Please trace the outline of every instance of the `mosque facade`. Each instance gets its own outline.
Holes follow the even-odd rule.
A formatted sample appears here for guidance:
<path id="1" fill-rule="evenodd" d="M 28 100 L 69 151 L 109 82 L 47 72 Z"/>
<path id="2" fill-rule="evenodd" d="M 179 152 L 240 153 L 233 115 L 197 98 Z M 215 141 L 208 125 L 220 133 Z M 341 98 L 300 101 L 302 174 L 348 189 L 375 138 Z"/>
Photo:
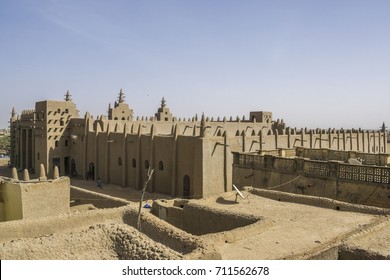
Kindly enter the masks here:
<path id="1" fill-rule="evenodd" d="M 106 183 L 114 184 L 139 190 L 146 183 L 148 168 L 155 169 L 152 178 L 148 185 L 148 191 L 167 194 L 174 197 L 197 198 L 232 190 L 232 177 L 233 153 L 264 154 L 276 154 L 280 156 L 290 156 L 297 147 L 315 148 L 372 153 L 387 153 L 387 136 L 385 126 L 380 130 L 344 129 L 300 129 L 287 127 L 283 120 L 273 120 L 271 112 L 258 111 L 249 113 L 248 117 L 210 119 L 204 115 L 188 119 L 176 118 L 170 111 L 164 98 L 153 117 L 144 118 L 134 117 L 133 112 L 125 100 L 125 95 L 122 90 L 113 106 L 109 105 L 108 114 L 93 118 L 88 112 L 81 118 L 68 90 L 63 101 L 38 101 L 33 110 L 24 110 L 19 116 L 13 109 L 10 121 L 11 145 L 11 164 L 20 170 L 27 169 L 33 172 L 43 164 L 49 177 L 53 172 L 54 166 L 58 166 L 61 175 L 88 180 L 96 180 L 100 178 Z"/>

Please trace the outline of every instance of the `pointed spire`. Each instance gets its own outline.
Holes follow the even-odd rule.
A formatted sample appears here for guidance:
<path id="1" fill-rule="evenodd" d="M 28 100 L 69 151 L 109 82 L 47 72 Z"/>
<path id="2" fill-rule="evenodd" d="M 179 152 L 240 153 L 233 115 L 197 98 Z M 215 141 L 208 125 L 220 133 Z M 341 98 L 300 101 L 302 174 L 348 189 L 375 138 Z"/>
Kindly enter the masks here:
<path id="1" fill-rule="evenodd" d="M 12 169 L 12 179 L 16 180 L 20 180 L 18 178 L 18 173 L 16 168 L 14 166 Z"/>
<path id="2" fill-rule="evenodd" d="M 383 122 L 382 127 L 382 132 L 385 132 L 386 131 L 386 127 L 385 122 Z"/>
<path id="3" fill-rule="evenodd" d="M 12 108 L 11 117 L 14 117 L 16 114 L 15 107 Z"/>
<path id="4" fill-rule="evenodd" d="M 29 181 L 30 180 L 29 173 L 27 169 L 24 169 L 23 174 L 23 180 L 25 181 Z"/>
<path id="5" fill-rule="evenodd" d="M 53 175 L 53 179 L 58 179 L 60 177 L 59 174 L 59 170 L 57 165 L 55 165 L 54 168 Z"/>
<path id="6" fill-rule="evenodd" d="M 200 137 L 204 137 L 205 136 L 206 122 L 204 112 L 203 112 L 201 117 L 200 130 Z"/>
<path id="7" fill-rule="evenodd" d="M 167 107 L 166 106 L 166 101 L 164 97 L 163 97 L 161 101 L 161 108 Z"/>
<path id="8" fill-rule="evenodd" d="M 70 92 L 68 89 L 65 95 L 65 101 L 72 101 Z"/>
<path id="9" fill-rule="evenodd" d="M 40 164 L 40 171 L 39 180 L 47 180 L 45 169 L 44 165 L 42 164 Z"/>
<path id="10" fill-rule="evenodd" d="M 118 104 L 121 103 L 125 102 L 125 95 L 122 89 L 120 89 L 120 92 L 118 98 Z"/>

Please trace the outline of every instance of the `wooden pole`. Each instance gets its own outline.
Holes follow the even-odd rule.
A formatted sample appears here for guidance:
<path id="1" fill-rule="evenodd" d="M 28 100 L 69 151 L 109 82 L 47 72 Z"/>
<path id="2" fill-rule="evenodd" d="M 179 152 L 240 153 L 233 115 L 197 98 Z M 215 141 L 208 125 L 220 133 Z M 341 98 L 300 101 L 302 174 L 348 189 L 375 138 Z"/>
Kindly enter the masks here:
<path id="1" fill-rule="evenodd" d="M 141 230 L 141 214 L 142 204 L 144 196 L 147 186 L 147 185 L 151 178 L 153 174 L 154 170 L 149 167 L 147 177 L 147 179 L 142 190 L 141 199 L 140 197 L 139 207 L 137 223 L 137 228 L 140 232 Z"/>

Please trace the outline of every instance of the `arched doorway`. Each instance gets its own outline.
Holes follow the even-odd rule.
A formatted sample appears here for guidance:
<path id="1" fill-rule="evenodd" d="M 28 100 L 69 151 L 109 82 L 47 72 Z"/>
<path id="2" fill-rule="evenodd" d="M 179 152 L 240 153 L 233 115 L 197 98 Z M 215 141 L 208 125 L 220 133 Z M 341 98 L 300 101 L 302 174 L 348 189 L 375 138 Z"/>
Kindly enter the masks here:
<path id="1" fill-rule="evenodd" d="M 90 163 L 89 166 L 89 168 L 87 176 L 87 180 L 90 179 L 95 180 L 95 168 L 94 163 Z"/>
<path id="2" fill-rule="evenodd" d="M 183 198 L 190 198 L 190 177 L 187 175 L 186 174 L 183 178 Z"/>
<path id="3" fill-rule="evenodd" d="M 71 176 L 73 177 L 77 177 L 76 164 L 74 159 L 72 159 L 71 162 Z"/>

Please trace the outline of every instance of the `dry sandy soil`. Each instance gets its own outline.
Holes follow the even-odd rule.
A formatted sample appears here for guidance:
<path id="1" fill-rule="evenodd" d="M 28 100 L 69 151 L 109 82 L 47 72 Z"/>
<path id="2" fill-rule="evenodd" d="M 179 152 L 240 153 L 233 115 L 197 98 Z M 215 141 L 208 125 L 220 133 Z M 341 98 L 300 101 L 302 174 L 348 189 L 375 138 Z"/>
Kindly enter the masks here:
<path id="1" fill-rule="evenodd" d="M 390 229 L 387 217 L 350 212 L 346 212 L 299 204 L 278 201 L 251 194 L 247 192 L 243 192 L 246 199 L 235 203 L 218 203 L 218 199 L 211 198 L 198 201 L 198 203 L 207 205 L 213 208 L 230 210 L 241 213 L 263 216 L 272 220 L 272 226 L 263 231 L 253 232 L 249 235 L 243 236 L 232 242 L 228 242 L 220 245 L 219 250 L 223 259 L 297 259 L 308 258 L 336 246 L 357 244 L 362 248 L 368 248 L 375 251 L 379 251 L 390 258 Z M 219 197 L 219 202 L 221 197 L 226 201 L 235 201 L 235 193 L 226 193 Z M 380 240 L 376 236 L 364 233 L 371 232 L 370 228 L 379 223 L 383 226 L 375 231 L 376 235 L 382 235 Z M 349 240 L 352 235 L 356 237 Z"/>

